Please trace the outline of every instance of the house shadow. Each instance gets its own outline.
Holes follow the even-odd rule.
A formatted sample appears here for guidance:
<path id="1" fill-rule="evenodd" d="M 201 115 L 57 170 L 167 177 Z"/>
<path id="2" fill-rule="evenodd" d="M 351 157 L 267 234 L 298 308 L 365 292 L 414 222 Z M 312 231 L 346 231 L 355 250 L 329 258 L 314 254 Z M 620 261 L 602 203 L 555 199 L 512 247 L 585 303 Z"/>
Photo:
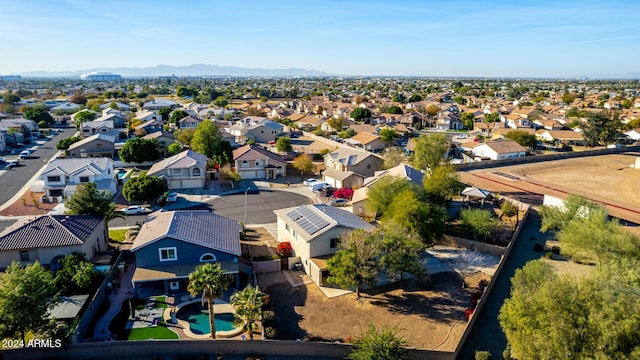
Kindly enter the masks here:
<path id="1" fill-rule="evenodd" d="M 448 323 L 461 319 L 469 293 L 461 287 L 462 279 L 455 272 L 443 272 L 432 275 L 430 283 L 417 282 L 412 279 L 406 281 L 402 291 L 396 291 L 380 293 L 385 288 L 364 292 L 372 296 L 368 299 L 371 305 L 383 307 L 394 313 L 405 315 L 413 315 L 418 314 L 423 318 L 438 322 Z"/>
<path id="2" fill-rule="evenodd" d="M 301 340 L 308 337 L 308 332 L 299 326 L 304 317 L 296 311 L 295 307 L 304 306 L 307 299 L 307 286 L 292 287 L 287 281 L 283 282 L 267 285 L 262 291 L 269 295 L 273 309 L 276 314 L 274 321 L 274 325 L 277 331 L 277 339 L 282 340 Z M 282 274 L 280 272 L 272 274 Z"/>

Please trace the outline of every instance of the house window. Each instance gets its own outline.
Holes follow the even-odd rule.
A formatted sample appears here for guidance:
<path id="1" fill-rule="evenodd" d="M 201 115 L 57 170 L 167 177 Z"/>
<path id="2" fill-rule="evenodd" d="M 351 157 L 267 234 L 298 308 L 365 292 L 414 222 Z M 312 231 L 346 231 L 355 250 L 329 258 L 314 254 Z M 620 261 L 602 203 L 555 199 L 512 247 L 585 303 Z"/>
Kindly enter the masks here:
<path id="1" fill-rule="evenodd" d="M 182 175 L 182 169 L 172 169 L 172 175 Z"/>
<path id="2" fill-rule="evenodd" d="M 287 232 L 290 232 L 290 228 L 289 224 L 285 224 L 285 228 Z"/>
<path id="3" fill-rule="evenodd" d="M 202 262 L 213 262 L 217 261 L 217 259 L 215 255 L 211 253 L 206 253 L 201 256 L 199 261 Z"/>
<path id="4" fill-rule="evenodd" d="M 103 144 L 99 143 L 97 145 L 96 143 L 96 148 L 102 148 L 103 146 Z"/>
<path id="5" fill-rule="evenodd" d="M 168 261 L 173 261 L 177 260 L 177 251 L 176 247 L 171 247 L 167 248 L 159 248 L 159 252 L 160 260 L 161 262 Z"/>
<path id="6" fill-rule="evenodd" d="M 20 261 L 21 261 L 25 262 L 30 260 L 29 253 L 28 251 L 20 251 Z"/>
<path id="7" fill-rule="evenodd" d="M 331 249 L 338 247 L 338 242 L 339 244 L 338 238 L 331 238 L 330 241 L 330 248 L 333 248 Z"/>
<path id="8" fill-rule="evenodd" d="M 258 166 L 256 167 L 260 166 L 260 161 L 258 160 L 259 161 L 255 161 L 255 166 Z"/>
<path id="9" fill-rule="evenodd" d="M 90 181 L 89 178 L 90 177 L 80 177 L 80 183 L 86 183 Z"/>
<path id="10" fill-rule="evenodd" d="M 48 176 L 47 178 L 48 182 L 59 182 L 60 180 L 60 176 Z"/>
<path id="11" fill-rule="evenodd" d="M 241 164 L 242 167 L 248 167 L 248 161 L 244 160 L 243 160 Z"/>
<path id="12" fill-rule="evenodd" d="M 292 234 L 293 236 L 296 240 L 298 239 L 298 235 L 296 231 L 294 229 Z"/>
<path id="13" fill-rule="evenodd" d="M 372 165 L 371 164 L 367 164 L 367 169 L 371 169 Z"/>
<path id="14" fill-rule="evenodd" d="M 50 190 L 49 191 L 49 196 L 56 197 L 63 196 L 63 190 L 61 189 L 52 189 Z"/>
<path id="15" fill-rule="evenodd" d="M 201 176 L 201 172 L 200 168 L 195 167 L 197 168 L 193 168 L 192 173 L 193 171 L 193 176 Z"/>

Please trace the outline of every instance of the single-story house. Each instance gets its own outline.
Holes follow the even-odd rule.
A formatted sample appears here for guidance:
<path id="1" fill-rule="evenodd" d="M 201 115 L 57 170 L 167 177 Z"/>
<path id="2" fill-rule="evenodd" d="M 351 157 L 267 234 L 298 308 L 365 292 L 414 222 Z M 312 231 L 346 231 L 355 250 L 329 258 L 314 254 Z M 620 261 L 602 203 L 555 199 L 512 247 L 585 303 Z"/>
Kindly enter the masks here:
<path id="1" fill-rule="evenodd" d="M 113 159 L 115 155 L 115 143 L 116 139 L 115 136 L 99 133 L 92 136 L 90 136 L 75 143 L 70 146 L 67 151 L 68 156 L 73 157 L 104 157 Z"/>
<path id="2" fill-rule="evenodd" d="M 493 160 L 517 158 L 526 156 L 526 149 L 513 140 L 501 140 L 499 141 L 491 141 L 483 143 L 472 150 L 475 157 L 486 158 Z"/>
<path id="3" fill-rule="evenodd" d="M 17 262 L 23 265 L 39 261 L 42 265 L 56 268 L 64 256 L 76 252 L 84 254 L 86 258 L 90 259 L 98 253 L 107 250 L 107 236 L 105 224 L 102 218 L 89 215 L 42 215 L 35 218 L 20 220 L 0 233 L 0 268 L 5 268 L 13 262 Z"/>
<path id="4" fill-rule="evenodd" d="M 356 188 L 362 186 L 365 177 L 352 171 L 340 171 L 331 169 L 327 169 L 322 172 L 322 181 L 327 183 L 336 188 Z"/>
<path id="5" fill-rule="evenodd" d="M 375 227 L 366 222 L 348 211 L 323 204 L 314 204 L 288 208 L 273 211 L 277 215 L 278 242 L 290 242 L 295 256 L 300 257 L 300 261 L 304 270 L 317 285 L 322 286 L 326 284 L 326 279 L 329 275 L 326 263 L 327 259 L 338 250 L 339 236 L 346 232 L 355 229 L 364 229 L 371 232 Z"/>

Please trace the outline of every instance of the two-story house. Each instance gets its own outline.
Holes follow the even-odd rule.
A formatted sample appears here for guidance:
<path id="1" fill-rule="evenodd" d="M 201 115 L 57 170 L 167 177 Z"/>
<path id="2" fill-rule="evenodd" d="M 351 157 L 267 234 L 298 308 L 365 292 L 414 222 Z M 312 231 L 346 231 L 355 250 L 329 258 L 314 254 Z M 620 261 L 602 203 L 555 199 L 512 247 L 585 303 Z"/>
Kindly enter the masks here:
<path id="1" fill-rule="evenodd" d="M 374 226 L 364 221 L 350 212 L 323 204 L 315 204 L 274 210 L 277 218 L 277 242 L 290 242 L 295 256 L 300 257 L 300 261 L 304 270 L 318 286 L 326 285 L 326 279 L 329 275 L 327 260 L 338 250 L 339 238 L 343 233 L 355 229 L 373 230 Z"/>
<path id="2" fill-rule="evenodd" d="M 206 263 L 219 263 L 234 286 L 239 287 L 239 271 L 238 258 L 241 254 L 240 236 L 241 227 L 237 220 L 224 217 L 205 210 L 182 210 L 180 211 L 158 211 L 149 215 L 146 222 L 142 225 L 131 249 L 136 259 L 136 268 L 132 278 L 132 284 L 137 295 L 145 294 L 145 289 L 163 288 L 166 295 L 187 289 L 189 275 L 199 265 Z"/>
<path id="3" fill-rule="evenodd" d="M 107 236 L 105 224 L 102 218 L 89 215 L 43 215 L 35 218 L 19 220 L 15 223 L 0 233 L 0 268 L 5 268 L 15 261 L 23 265 L 30 264 L 38 261 L 45 266 L 49 266 L 54 270 L 60 266 L 60 262 L 64 256 L 76 252 L 83 254 L 86 258 L 90 259 L 98 253 L 107 250 Z"/>
<path id="4" fill-rule="evenodd" d="M 52 202 L 56 201 L 61 202 L 64 196 L 72 196 L 75 192 L 76 188 L 79 184 L 92 182 L 96 184 L 97 189 L 101 191 L 106 191 L 112 195 L 116 194 L 117 189 L 115 177 L 113 160 L 106 158 L 56 158 L 48 163 L 47 167 L 41 174 L 41 178 L 44 183 L 43 187 L 46 200 Z"/>
<path id="5" fill-rule="evenodd" d="M 115 136 L 100 133 L 90 136 L 71 145 L 67 151 L 68 156 L 73 157 L 104 157 L 113 159 L 115 155 L 115 144 L 116 138 Z"/>
<path id="6" fill-rule="evenodd" d="M 194 130 L 202 121 L 202 120 L 191 115 L 190 115 L 183 118 L 178 121 L 178 127 L 181 129 L 193 128 Z"/>
<path id="7" fill-rule="evenodd" d="M 136 113 L 135 117 L 139 120 L 143 122 L 154 120 L 162 122 L 162 116 L 156 112 L 148 110 L 140 110 Z"/>
<path id="8" fill-rule="evenodd" d="M 176 142 L 176 140 L 173 134 L 160 131 L 155 131 L 157 132 L 149 133 L 142 138 L 147 140 L 156 139 L 160 146 L 159 151 L 166 155 L 168 150 L 168 146 Z"/>
<path id="9" fill-rule="evenodd" d="M 386 144 L 379 135 L 374 134 L 366 132 L 361 132 L 348 139 L 345 139 L 345 142 L 362 148 L 368 151 L 378 151 L 383 150 Z"/>
<path id="10" fill-rule="evenodd" d="M 336 150 L 324 156 L 325 162 L 325 169 L 331 169 L 339 171 L 351 171 L 366 177 L 373 176 L 375 171 L 380 170 L 383 161 L 381 157 L 370 152 L 352 148 L 341 147 Z"/>
<path id="11" fill-rule="evenodd" d="M 140 124 L 135 127 L 135 133 L 138 134 L 142 133 L 146 135 L 147 134 L 159 131 L 161 131 L 164 129 L 164 125 L 162 121 L 155 120 L 151 120 Z"/>
<path id="12" fill-rule="evenodd" d="M 97 121 L 93 120 L 95 121 L 90 121 L 82 123 L 81 126 L 82 133 L 82 137 L 86 138 L 100 133 L 107 134 L 111 134 L 115 132 L 115 127 L 112 121 Z"/>
<path id="13" fill-rule="evenodd" d="M 147 173 L 150 176 L 157 176 L 166 179 L 168 188 L 173 189 L 203 188 L 205 184 L 206 174 L 206 156 L 189 149 L 163 160 L 154 163 Z"/>
<path id="14" fill-rule="evenodd" d="M 126 119 L 125 115 L 112 113 L 113 114 L 107 114 L 100 117 L 94 120 L 95 121 L 111 121 L 113 125 L 114 128 L 126 128 Z"/>
<path id="15" fill-rule="evenodd" d="M 233 159 L 235 170 L 243 179 L 274 179 L 279 176 L 282 177 L 286 176 L 286 168 L 287 162 L 279 155 L 271 152 L 257 145 L 251 145 L 247 144 L 233 151 Z"/>

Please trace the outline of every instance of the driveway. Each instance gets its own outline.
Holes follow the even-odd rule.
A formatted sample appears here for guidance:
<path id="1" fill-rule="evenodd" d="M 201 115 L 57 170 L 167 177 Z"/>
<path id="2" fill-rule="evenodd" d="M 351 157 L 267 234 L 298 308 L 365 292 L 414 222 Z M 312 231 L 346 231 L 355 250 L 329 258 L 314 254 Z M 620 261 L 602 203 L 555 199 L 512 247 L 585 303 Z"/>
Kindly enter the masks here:
<path id="1" fill-rule="evenodd" d="M 246 208 L 245 205 L 245 194 L 229 195 L 206 201 L 213 206 L 214 213 L 235 219 L 246 224 L 264 224 L 276 222 L 276 217 L 273 210 L 314 203 L 308 197 L 291 192 L 279 191 L 262 191 L 258 194 L 246 194 Z M 246 210 L 246 222 L 245 219 L 245 208 Z"/>

